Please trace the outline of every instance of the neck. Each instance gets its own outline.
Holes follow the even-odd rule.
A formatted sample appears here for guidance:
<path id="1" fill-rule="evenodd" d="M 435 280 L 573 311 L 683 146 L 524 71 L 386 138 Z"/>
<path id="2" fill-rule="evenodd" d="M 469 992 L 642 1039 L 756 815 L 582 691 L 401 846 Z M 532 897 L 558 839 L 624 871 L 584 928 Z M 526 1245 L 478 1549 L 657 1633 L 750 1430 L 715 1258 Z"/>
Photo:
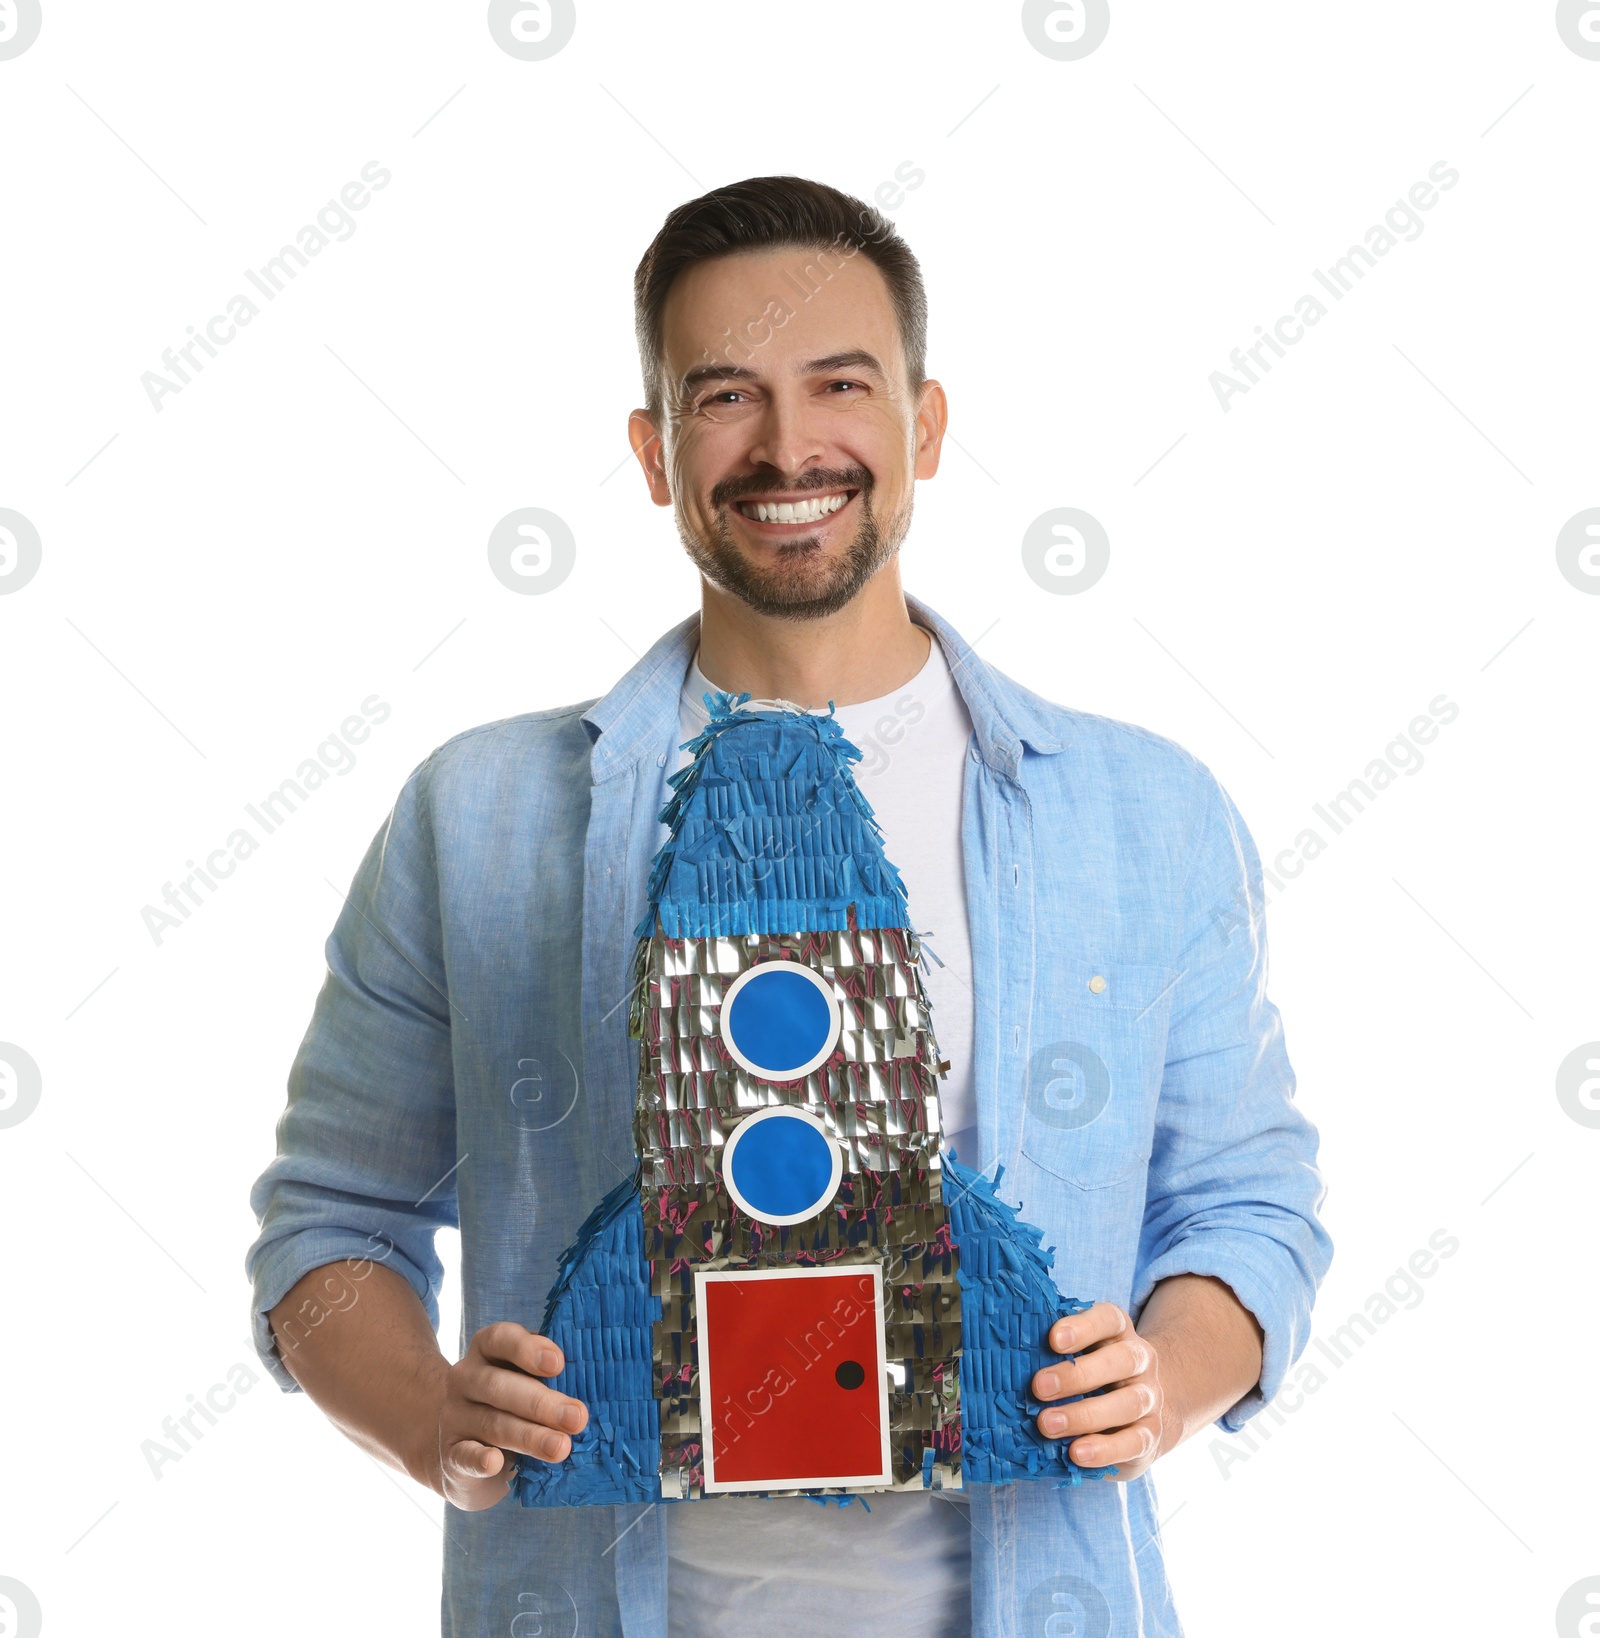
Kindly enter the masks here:
<path id="1" fill-rule="evenodd" d="M 788 621 L 762 615 L 710 584 L 702 582 L 702 612 L 697 662 L 709 683 L 725 692 L 747 692 L 756 698 L 785 699 L 807 708 L 854 704 L 888 695 L 916 676 L 928 659 L 933 635 L 910 619 L 900 579 L 897 558 L 886 564 L 845 608 L 821 619 Z"/>

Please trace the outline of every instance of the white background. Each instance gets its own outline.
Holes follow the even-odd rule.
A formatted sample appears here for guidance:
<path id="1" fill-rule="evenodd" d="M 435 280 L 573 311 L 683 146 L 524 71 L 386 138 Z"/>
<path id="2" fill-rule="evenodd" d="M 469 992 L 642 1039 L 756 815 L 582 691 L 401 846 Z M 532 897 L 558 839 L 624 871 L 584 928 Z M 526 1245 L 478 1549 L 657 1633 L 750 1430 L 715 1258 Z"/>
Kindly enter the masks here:
<path id="1" fill-rule="evenodd" d="M 1191 1634 L 1544 1633 L 1572 1584 L 1597 1575 L 1594 1222 L 1600 1136 L 1557 1102 L 1557 1065 L 1599 1034 L 1594 857 L 1596 598 L 1557 572 L 1556 533 L 1599 497 L 1595 314 L 1600 66 L 1564 45 L 1550 4 L 1115 4 L 1107 41 L 1081 61 L 1052 61 L 1028 43 L 1016 7 L 583 3 L 568 47 L 529 63 L 497 47 L 481 8 L 46 4 L 38 42 L 0 67 L 0 505 L 27 516 L 44 543 L 38 575 L 1 601 L 0 1034 L 41 1066 L 41 1104 L 0 1136 L 1 1572 L 34 1590 L 50 1631 L 434 1631 L 443 1505 L 358 1453 L 301 1397 L 281 1396 L 246 1349 L 248 1186 L 264 1166 L 342 890 L 408 772 L 440 741 L 473 724 L 600 694 L 697 595 L 681 546 L 627 457 L 626 414 L 641 398 L 630 308 L 632 269 L 670 207 L 721 182 L 792 171 L 868 196 L 908 160 L 925 179 L 890 211 L 924 266 L 933 312 L 929 364 L 953 405 L 944 469 L 920 487 L 905 580 L 1008 673 L 1051 698 L 1170 735 L 1218 773 L 1269 862 L 1440 693 L 1460 716 L 1270 904 L 1271 975 L 1305 1109 L 1320 1127 L 1335 1259 L 1315 1316 L 1324 1337 L 1442 1228 L 1461 1248 L 1253 1453 L 1212 1429 L 1158 1466 L 1169 1570 Z M 334 244 L 158 414 L 139 382 L 373 159 L 394 177 Z M 158 946 L 140 915 L 374 693 L 393 707 L 359 754 Z M 1441 160 L 1461 181 L 1270 374 L 1223 412 L 1208 381 Z M 577 566 L 549 595 L 515 596 L 488 572 L 488 531 L 519 506 L 553 509 L 577 536 Z M 1087 509 L 1110 534 L 1110 569 L 1082 595 L 1052 595 L 1023 571 L 1022 532 L 1055 506 Z M 261 1378 L 190 1452 L 154 1476 L 141 1445 L 242 1360 Z"/>

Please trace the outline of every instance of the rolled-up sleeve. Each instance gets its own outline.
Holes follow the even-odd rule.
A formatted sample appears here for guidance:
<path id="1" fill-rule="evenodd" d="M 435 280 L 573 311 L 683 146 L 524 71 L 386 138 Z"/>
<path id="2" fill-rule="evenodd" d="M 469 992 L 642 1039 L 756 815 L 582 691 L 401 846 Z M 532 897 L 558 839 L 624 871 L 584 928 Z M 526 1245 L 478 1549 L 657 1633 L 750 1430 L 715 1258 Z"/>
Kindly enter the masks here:
<path id="1" fill-rule="evenodd" d="M 1233 1432 L 1270 1401 L 1307 1343 L 1314 1295 L 1331 1262 L 1332 1242 L 1317 1214 L 1326 1189 L 1317 1166 L 1317 1131 L 1294 1102 L 1295 1082 L 1278 1010 L 1268 998 L 1263 876 L 1255 847 L 1234 803 L 1204 767 L 1189 839 L 1189 865 L 1183 896 L 1183 934 L 1151 1160 L 1133 1312 L 1141 1310 L 1158 1281 L 1184 1273 L 1212 1276 L 1227 1284 L 1262 1327 L 1264 1346 L 1260 1382 L 1220 1418 L 1220 1426 Z"/>
<path id="2" fill-rule="evenodd" d="M 433 1248 L 438 1227 L 456 1225 L 452 1020 L 444 966 L 434 839 L 427 806 L 429 761 L 411 775 L 362 861 L 326 946 L 327 970 L 309 1026 L 288 1074 L 288 1104 L 277 1126 L 277 1156 L 256 1182 L 249 1197 L 261 1229 L 246 1257 L 255 1345 L 269 1371 L 286 1391 L 298 1388 L 279 1357 L 267 1315 L 305 1273 L 345 1260 L 351 1281 L 367 1277 L 372 1262 L 391 1267 L 409 1281 L 436 1327 L 442 1266 Z M 303 1323 L 319 1322 L 315 1305 Z"/>

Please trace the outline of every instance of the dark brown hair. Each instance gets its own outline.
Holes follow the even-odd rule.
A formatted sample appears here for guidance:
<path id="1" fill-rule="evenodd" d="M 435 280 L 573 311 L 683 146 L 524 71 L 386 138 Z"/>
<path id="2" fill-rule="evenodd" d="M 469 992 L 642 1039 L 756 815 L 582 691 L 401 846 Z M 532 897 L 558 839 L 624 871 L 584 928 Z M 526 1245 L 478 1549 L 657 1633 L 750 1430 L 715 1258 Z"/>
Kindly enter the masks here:
<path id="1" fill-rule="evenodd" d="M 792 247 L 842 255 L 865 254 L 885 278 L 895 311 L 913 393 L 924 384 L 926 360 L 927 302 L 919 264 L 888 218 L 863 201 L 826 185 L 791 175 L 753 178 L 716 189 L 673 209 L 641 260 L 634 275 L 636 329 L 648 412 L 660 425 L 663 314 L 668 294 L 679 274 L 698 263 L 741 252 Z"/>

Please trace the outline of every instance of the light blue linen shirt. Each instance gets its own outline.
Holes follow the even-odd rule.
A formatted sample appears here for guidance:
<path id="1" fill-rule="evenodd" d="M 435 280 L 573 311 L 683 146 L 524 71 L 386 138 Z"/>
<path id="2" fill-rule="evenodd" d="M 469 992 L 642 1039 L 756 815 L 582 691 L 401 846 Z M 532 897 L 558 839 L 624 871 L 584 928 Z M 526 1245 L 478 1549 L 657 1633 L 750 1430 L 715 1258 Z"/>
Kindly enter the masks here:
<path id="1" fill-rule="evenodd" d="M 292 1069 L 276 1157 L 251 1192 L 262 1231 L 248 1253 L 256 1344 L 279 1385 L 294 1392 L 264 1316 L 306 1272 L 331 1263 L 327 1308 L 353 1305 L 374 1261 L 403 1274 L 438 1325 L 438 1227 L 460 1225 L 463 1338 L 502 1318 L 537 1329 L 559 1256 L 593 1205 L 635 1165 L 631 1125 L 639 1050 L 627 1033 L 627 979 L 678 728 L 679 692 L 699 634 L 695 615 L 664 635 L 602 700 L 481 725 L 442 744 L 411 775 L 361 865 L 326 948 L 328 973 Z M 1169 740 L 1127 724 L 1049 704 L 997 672 L 928 606 L 908 597 L 910 614 L 939 638 L 974 726 L 964 780 L 962 839 L 976 992 L 974 1066 L 982 1161 L 1003 1165 L 1000 1192 L 1045 1232 L 1062 1292 L 1140 1309 L 1159 1280 L 1189 1272 L 1224 1280 L 1259 1321 L 1266 1339 L 1260 1384 L 1220 1420 L 1234 1431 L 1274 1394 L 1306 1343 L 1315 1290 L 1330 1263 L 1314 1127 L 1298 1109 L 1278 1010 L 1267 998 L 1261 864 L 1241 816 L 1207 767 Z M 971 1486 L 973 1633 L 1018 1638 L 1070 1629 L 1086 1638 L 1168 1638 L 1181 1632 L 1162 1562 L 1154 1482 Z M 477 1514 L 446 1507 L 442 1632 L 456 1638 L 526 1632 L 665 1635 L 664 1505 L 522 1510 L 507 1502 Z"/>

